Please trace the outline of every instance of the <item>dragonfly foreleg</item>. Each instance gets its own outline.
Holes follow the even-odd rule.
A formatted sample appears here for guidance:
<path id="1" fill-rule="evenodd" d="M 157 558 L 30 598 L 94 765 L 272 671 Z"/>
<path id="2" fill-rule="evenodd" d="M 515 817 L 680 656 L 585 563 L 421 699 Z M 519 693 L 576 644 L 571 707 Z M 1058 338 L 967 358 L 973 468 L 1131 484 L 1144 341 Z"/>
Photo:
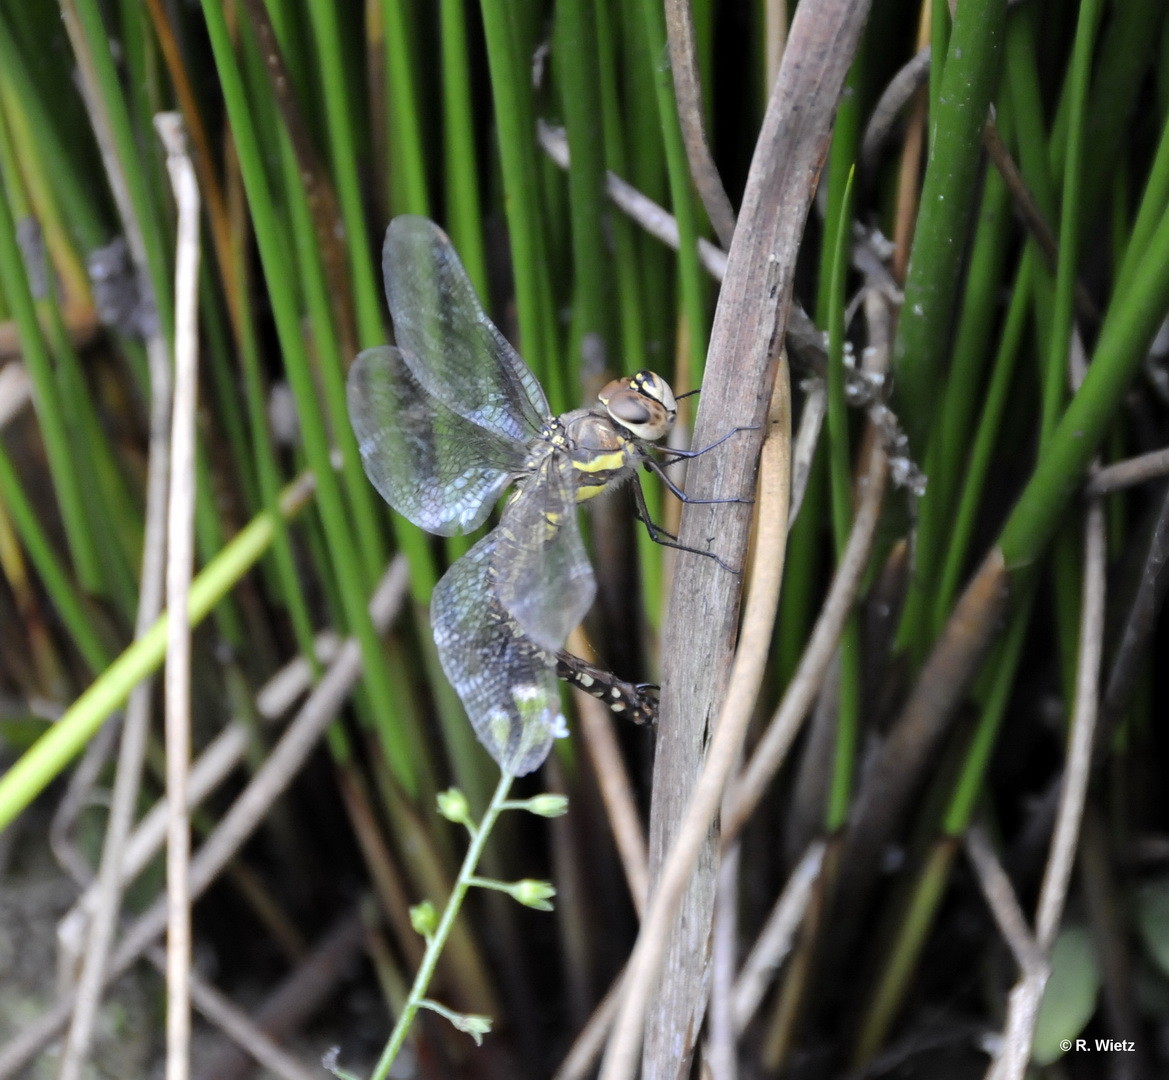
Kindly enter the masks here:
<path id="1" fill-rule="evenodd" d="M 719 446 L 728 439 L 739 432 L 759 430 L 759 425 L 746 425 L 735 427 L 714 442 L 698 450 L 683 450 L 671 448 L 662 451 L 672 460 L 660 462 L 664 467 L 682 460 L 689 460 L 703 455 Z"/>

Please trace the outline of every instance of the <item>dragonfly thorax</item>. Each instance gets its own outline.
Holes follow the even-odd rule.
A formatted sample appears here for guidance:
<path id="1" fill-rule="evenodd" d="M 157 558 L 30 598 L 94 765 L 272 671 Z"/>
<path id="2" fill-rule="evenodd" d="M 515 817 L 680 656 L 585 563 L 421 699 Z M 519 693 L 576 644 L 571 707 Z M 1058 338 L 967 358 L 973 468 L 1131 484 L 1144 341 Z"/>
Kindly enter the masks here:
<path id="1" fill-rule="evenodd" d="M 645 453 L 639 438 L 627 428 L 614 422 L 608 414 L 596 408 L 574 410 L 546 422 L 539 441 L 530 453 L 527 464 L 529 471 L 538 476 L 545 474 L 543 466 L 549 456 L 557 456 L 571 464 L 570 474 L 576 486 L 575 502 L 585 501 L 627 478 Z"/>

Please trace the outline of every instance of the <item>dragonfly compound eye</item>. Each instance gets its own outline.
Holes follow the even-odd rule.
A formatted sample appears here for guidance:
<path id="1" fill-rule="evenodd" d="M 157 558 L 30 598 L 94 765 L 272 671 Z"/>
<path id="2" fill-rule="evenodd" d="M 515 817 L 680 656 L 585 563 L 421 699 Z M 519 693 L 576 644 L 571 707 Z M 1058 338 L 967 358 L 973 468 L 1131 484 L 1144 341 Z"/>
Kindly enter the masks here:
<path id="1" fill-rule="evenodd" d="M 641 371 L 632 377 L 611 382 L 597 395 L 612 419 L 641 439 L 653 442 L 664 437 L 673 427 L 676 417 L 676 402 L 670 387 L 660 376 L 648 371 Z"/>
<path id="2" fill-rule="evenodd" d="M 629 381 L 631 387 L 637 392 L 662 404 L 671 417 L 676 416 L 677 406 L 675 397 L 670 386 L 660 375 L 648 370 L 640 370 Z"/>

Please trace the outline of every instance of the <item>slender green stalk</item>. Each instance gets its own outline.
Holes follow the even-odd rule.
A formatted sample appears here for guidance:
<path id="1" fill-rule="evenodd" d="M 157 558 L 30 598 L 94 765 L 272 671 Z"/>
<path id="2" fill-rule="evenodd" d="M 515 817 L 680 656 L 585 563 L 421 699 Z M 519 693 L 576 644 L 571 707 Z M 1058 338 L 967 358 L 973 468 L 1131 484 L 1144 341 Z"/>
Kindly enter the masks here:
<path id="1" fill-rule="evenodd" d="M 1060 421 L 1000 536 L 999 545 L 1008 568 L 1019 567 L 1035 559 L 1051 538 L 1063 512 L 1081 480 L 1092 456 L 1096 453 L 1128 387 L 1169 305 L 1169 210 L 1159 222 L 1129 292 L 1114 295 L 1085 379 Z"/>
<path id="2" fill-rule="evenodd" d="M 910 889 L 910 901 L 897 905 L 898 926 L 865 1014 L 855 1054 L 855 1061 L 867 1060 L 879 1049 L 912 987 L 911 981 L 949 883 L 954 851 L 970 824 L 984 789 L 986 774 L 1017 673 L 1033 607 L 1034 583 L 1032 579 L 1012 616 L 1010 626 L 987 666 L 989 682 L 978 725 L 955 784 L 951 783 L 941 821 L 941 839 L 935 842 Z"/>
<path id="3" fill-rule="evenodd" d="M 668 53 L 663 7 L 658 0 L 640 0 L 649 54 L 654 62 L 653 78 L 661 136 L 664 145 L 672 208 L 678 227 L 679 241 L 678 264 L 682 305 L 688 338 L 689 376 L 694 385 L 700 385 L 704 368 L 709 327 L 706 309 L 706 278 L 698 260 L 696 247 L 700 229 L 698 211 L 677 110 L 672 77 L 667 65 L 660 60 Z"/>
<path id="4" fill-rule="evenodd" d="M 239 360 L 242 372 L 252 456 L 260 494 L 260 505 L 273 516 L 276 526 L 272 549 L 279 587 L 279 601 L 287 608 L 299 651 L 306 657 L 315 674 L 319 672 L 312 623 L 301 578 L 297 571 L 287 524 L 283 516 L 278 513 L 280 493 L 280 471 L 269 425 L 266 388 L 262 372 L 255 322 L 247 288 L 247 276 L 243 271 L 242 261 L 237 252 L 237 272 L 233 277 L 240 290 L 237 306 L 240 313 L 239 340 Z"/>
<path id="5" fill-rule="evenodd" d="M 566 121 L 571 166 L 568 175 L 570 217 L 573 260 L 573 322 L 569 361 L 577 364 L 582 354 L 582 343 L 587 335 L 598 335 L 606 346 L 612 341 L 605 298 L 606 259 L 601 226 L 604 174 L 600 92 L 598 88 L 596 27 L 591 0 L 565 0 L 557 5 L 553 41 L 561 101 Z"/>
<path id="6" fill-rule="evenodd" d="M 1082 166 L 1084 157 L 1084 126 L 1095 32 L 1102 6 L 1101 0 L 1081 0 L 1069 82 L 1070 120 L 1064 159 L 1058 258 L 1054 296 L 1054 306 L 1043 398 L 1041 441 L 1050 433 L 1063 402 L 1067 383 L 1068 357 L 1072 334 L 1073 301 L 1077 275 L 1078 236 Z"/>
<path id="7" fill-rule="evenodd" d="M 477 160 L 470 80 L 465 5 L 462 0 L 440 0 L 440 19 L 444 137 L 444 169 L 446 209 L 450 235 L 478 295 L 489 296 L 479 191 L 481 185 Z"/>
<path id="8" fill-rule="evenodd" d="M 61 0 L 61 8 L 68 24 L 73 19 L 80 32 L 80 41 L 84 46 L 77 58 L 85 82 L 91 82 L 100 96 L 100 102 L 94 102 L 102 111 L 126 186 L 131 209 L 143 244 L 145 261 L 163 334 L 170 340 L 173 326 L 173 303 L 170 265 L 161 223 L 154 212 L 146 171 L 142 166 L 142 149 L 135 133 L 111 50 L 111 42 L 97 0 Z"/>
<path id="9" fill-rule="evenodd" d="M 1033 576 L 1024 584 L 1017 608 L 1012 614 L 1009 626 L 986 669 L 988 687 L 983 695 L 978 725 L 969 747 L 958 778 L 952 787 L 947 805 L 941 817 L 943 835 L 956 839 L 961 837 L 969 827 L 983 792 L 987 773 L 1015 680 L 1034 604 L 1035 580 Z"/>
<path id="10" fill-rule="evenodd" d="M 913 884 L 908 897 L 902 900 L 901 909 L 904 913 L 899 932 L 885 961 L 871 1002 L 865 1014 L 853 1050 L 852 1063 L 858 1065 L 871 1059 L 880 1048 L 902 1002 L 905 987 L 915 967 L 935 912 L 948 882 L 948 873 L 956 846 L 951 842 L 933 847 L 924 867 Z"/>
<path id="11" fill-rule="evenodd" d="M 376 280 L 359 186 L 357 141 L 354 126 L 356 111 L 346 88 L 345 64 L 337 23 L 338 13 L 336 5 L 330 0 L 309 0 L 308 9 L 324 95 L 325 116 L 323 125 L 329 141 L 332 173 L 346 234 L 359 336 L 363 347 L 379 346 L 385 339 L 380 310 L 380 290 Z"/>
<path id="12" fill-rule="evenodd" d="M 848 428 L 848 413 L 845 395 L 845 287 L 849 262 L 853 171 L 849 170 L 838 208 L 832 246 L 834 253 L 829 311 L 829 348 L 827 384 L 827 419 L 832 520 L 836 554 L 840 558 L 848 544 L 853 522 L 852 456 Z M 861 650 L 859 616 L 854 610 L 850 615 L 840 638 L 838 711 L 833 772 L 826 812 L 826 830 L 831 834 L 843 824 L 847 817 L 860 723 L 861 703 Z"/>
<path id="13" fill-rule="evenodd" d="M 21 110 L 27 115 L 29 128 L 36 133 L 36 152 L 44 156 L 46 164 L 43 173 L 63 208 L 70 229 L 83 251 L 91 250 L 107 239 L 107 231 L 101 220 L 99 205 L 93 197 L 91 175 L 97 161 L 89 130 L 61 132 L 64 111 L 56 108 L 60 96 L 48 94 L 36 81 L 28 66 L 33 50 L 19 48 L 14 21 L 19 15 L 19 8 L 0 5 L 0 67 L 5 83 L 11 82 L 14 98 L 19 100 Z"/>
<path id="14" fill-rule="evenodd" d="M 937 583 L 948 550 L 959 484 L 958 475 L 965 466 L 975 409 L 982 399 L 987 355 L 992 352 L 991 336 L 995 328 L 1011 222 L 1007 188 L 996 170 L 988 170 L 964 291 L 951 370 L 943 388 L 939 417 L 931 433 L 926 459 L 927 489 L 918 503 L 918 528 L 914 572 L 911 577 L 899 633 L 917 663 L 921 662 L 933 641 L 937 627 L 926 613 L 937 605 Z M 1007 119 L 1005 110 L 1000 112 L 1000 121 Z"/>
<path id="15" fill-rule="evenodd" d="M 382 660 L 380 644 L 365 605 L 363 562 L 350 531 L 337 480 L 331 468 L 329 444 L 322 418 L 315 406 L 316 389 L 311 378 L 289 274 L 290 261 L 283 234 L 273 209 L 258 142 L 222 9 L 211 0 L 204 0 L 204 13 L 225 99 L 273 308 L 279 340 L 299 405 L 301 426 L 306 452 L 317 478 L 319 506 L 347 622 L 361 645 L 370 703 L 383 731 L 395 731 L 392 689 Z M 403 783 L 412 791 L 413 781 L 410 758 L 403 752 L 392 759 Z"/>
<path id="16" fill-rule="evenodd" d="M 0 498 L 58 614 L 91 673 L 96 674 L 107 664 L 109 654 L 98 633 L 91 613 L 86 610 L 71 578 L 54 551 L 51 542 L 41 526 L 20 482 L 19 477 L 7 453 L 0 445 Z"/>
<path id="17" fill-rule="evenodd" d="M 977 190 L 976 179 L 981 160 L 982 131 L 997 82 L 1007 0 L 971 0 L 958 6 L 939 92 L 939 111 L 929 117 L 934 135 L 924 182 L 893 362 L 898 409 L 912 452 L 919 453 L 927 445 L 938 389 L 944 379 L 968 229 Z"/>
<path id="18" fill-rule="evenodd" d="M 636 188 L 662 205 L 668 200 L 669 192 L 653 70 L 663 57 L 651 52 L 641 0 L 608 0 L 610 12 L 616 6 L 620 17 L 614 25 L 622 42 L 618 116 L 624 123 L 623 150 L 628 158 L 628 170 L 623 169 L 618 160 L 610 156 L 608 165 L 620 175 L 628 177 Z M 635 246 L 640 266 L 642 310 L 646 348 L 650 367 L 664 373 L 674 368 L 671 351 L 676 329 L 677 288 L 674 280 L 677 261 L 659 243 L 638 230 Z M 675 386 L 684 380 L 675 377 Z"/>
<path id="19" fill-rule="evenodd" d="M 100 592 L 102 579 L 99 553 L 86 515 L 81 478 L 75 466 L 69 431 L 51 359 L 37 316 L 32 294 L 16 236 L 16 231 L 8 199 L 0 196 L 0 286 L 18 326 L 26 367 L 33 384 L 36 410 L 57 500 L 73 560 L 83 585 L 89 591 Z"/>
<path id="20" fill-rule="evenodd" d="M 299 408 L 318 412 L 322 396 L 334 442 L 342 455 L 342 478 L 356 527 L 359 549 L 367 587 L 375 580 L 386 560 L 386 549 L 376 509 L 376 495 L 364 474 L 348 415 L 343 377 L 344 363 L 329 297 L 329 287 L 320 258 L 308 205 L 290 143 L 284 139 L 282 156 L 300 287 L 314 331 L 315 379 L 309 371 L 298 371 L 293 383 L 297 393 Z M 302 357 L 289 355 L 286 360 L 290 372 Z"/>
<path id="21" fill-rule="evenodd" d="M 565 406 L 566 393 L 556 357 L 559 351 L 552 317 L 547 269 L 548 263 L 540 214 L 541 196 L 535 152 L 534 112 L 531 97 L 530 64 L 521 52 L 527 39 L 521 28 L 520 4 L 506 0 L 482 0 L 482 13 L 493 93 L 508 226 L 512 247 L 512 259 L 522 352 L 535 374 L 542 379 L 554 411 Z"/>
<path id="22" fill-rule="evenodd" d="M 987 477 L 998 445 L 1027 319 L 1036 253 L 1032 247 L 1026 251 L 1021 259 L 994 361 L 981 416 L 975 432 L 975 441 L 965 465 L 962 486 L 956 502 L 957 512 L 948 535 L 939 584 L 933 606 L 933 635 L 940 631 L 950 614 L 956 594 L 969 559 L 971 542 L 981 506 Z"/>
<path id="23" fill-rule="evenodd" d="M 407 213 L 430 216 L 430 202 L 427 189 L 424 144 L 415 75 L 417 48 L 411 29 L 409 4 L 402 0 L 381 0 L 380 10 L 384 25 L 388 138 L 387 143 L 390 152 L 384 164 L 390 189 L 397 196 L 391 202 L 395 213 Z"/>
<path id="24" fill-rule="evenodd" d="M 428 940 L 424 958 L 413 983 L 405 1006 L 371 1075 L 369 1080 L 385 1080 L 405 1040 L 418 1009 L 423 1006 L 426 993 L 440 957 L 473 878 L 487 840 L 496 821 L 503 809 L 513 778 L 504 772 L 501 777 L 490 802 L 477 826 L 471 829 L 471 841 L 439 923 Z"/>
<path id="25" fill-rule="evenodd" d="M 1154 161 L 1136 217 L 1125 233 L 1127 239 L 1121 264 L 1116 276 L 1115 292 L 1122 293 L 1129 291 L 1134 276 L 1146 252 L 1155 222 L 1161 218 L 1169 204 L 1169 123 L 1163 127 Z"/>
<path id="26" fill-rule="evenodd" d="M 929 76 L 929 101 L 928 116 L 933 117 L 941 114 L 940 103 L 942 74 L 944 70 L 951 28 L 950 7 L 946 0 L 930 0 L 930 18 L 929 33 L 931 53 L 931 62 Z"/>

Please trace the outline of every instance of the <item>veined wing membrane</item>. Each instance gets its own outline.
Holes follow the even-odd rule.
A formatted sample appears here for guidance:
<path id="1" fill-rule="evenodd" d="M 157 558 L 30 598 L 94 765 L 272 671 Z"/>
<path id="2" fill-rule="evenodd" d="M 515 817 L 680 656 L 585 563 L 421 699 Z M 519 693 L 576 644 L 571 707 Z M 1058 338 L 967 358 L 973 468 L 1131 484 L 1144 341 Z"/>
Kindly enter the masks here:
<path id="1" fill-rule="evenodd" d="M 350 416 L 367 476 L 390 506 L 428 532 L 446 535 L 471 531 L 485 520 L 499 495 L 525 463 L 526 446 L 459 416 L 425 390 L 413 374 L 413 365 L 397 347 L 377 347 L 359 354 L 349 373 L 347 391 Z"/>
<path id="2" fill-rule="evenodd" d="M 544 393 L 534 375 L 483 311 L 474 289 L 446 234 L 430 220 L 406 214 L 395 218 L 388 227 L 383 248 L 383 267 L 387 298 L 397 341 L 419 382 L 451 411 L 504 437 L 528 442 L 539 432 L 550 411 Z"/>
<path id="3" fill-rule="evenodd" d="M 492 531 L 452 565 L 432 592 L 431 615 L 433 634 L 442 668 L 462 701 L 479 740 L 505 772 L 518 777 L 532 771 L 546 759 L 554 738 L 566 733 L 553 659 L 522 634 L 500 605 L 491 588 L 497 531 Z"/>
<path id="4" fill-rule="evenodd" d="M 577 516 L 575 467 L 565 454 L 548 454 L 505 508 L 493 535 L 497 537 L 495 557 L 495 590 L 501 604 L 523 630 L 541 647 L 553 653 L 563 647 L 569 632 L 579 624 L 593 603 L 596 590 L 595 579 L 583 543 Z"/>

